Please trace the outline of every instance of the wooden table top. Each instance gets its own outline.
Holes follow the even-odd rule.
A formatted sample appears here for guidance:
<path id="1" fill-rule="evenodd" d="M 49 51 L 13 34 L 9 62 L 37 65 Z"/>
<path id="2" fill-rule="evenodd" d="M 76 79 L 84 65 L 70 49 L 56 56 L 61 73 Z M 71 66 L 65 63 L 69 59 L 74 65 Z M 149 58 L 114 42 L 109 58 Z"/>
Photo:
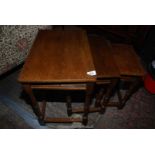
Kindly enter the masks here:
<path id="1" fill-rule="evenodd" d="M 94 76 L 87 75 L 87 72 L 95 70 L 94 69 L 93 60 L 91 54 L 87 36 L 86 32 L 81 30 L 67 30 L 69 31 L 55 30 L 52 31 L 48 30 L 41 30 L 38 34 L 30 51 L 30 53 L 27 59 L 21 72 L 18 81 L 24 83 L 44 83 L 75 82 L 94 82 L 97 78 Z"/>
<path id="2" fill-rule="evenodd" d="M 132 46 L 132 45 L 116 44 L 112 44 L 112 50 L 113 48 L 112 52 L 116 63 L 119 69 L 121 75 L 130 76 L 144 76 L 145 72 L 143 68 L 139 58 L 138 56 L 135 52 Z"/>
<path id="3" fill-rule="evenodd" d="M 114 61 L 111 49 L 111 47 L 108 41 L 103 38 L 96 36 L 90 36 L 89 39 L 92 55 L 94 61 L 94 65 L 97 73 L 97 78 L 113 78 L 120 77 L 119 71 L 116 64 L 115 65 L 115 61 Z"/>

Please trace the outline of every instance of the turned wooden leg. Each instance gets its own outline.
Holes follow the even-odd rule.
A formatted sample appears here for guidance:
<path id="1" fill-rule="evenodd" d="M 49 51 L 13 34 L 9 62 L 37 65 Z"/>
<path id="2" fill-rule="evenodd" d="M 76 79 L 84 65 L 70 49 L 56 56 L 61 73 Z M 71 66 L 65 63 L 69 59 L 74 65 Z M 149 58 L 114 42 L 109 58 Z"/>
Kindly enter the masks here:
<path id="1" fill-rule="evenodd" d="M 122 109 L 127 101 L 128 101 L 128 99 L 132 96 L 134 92 L 138 90 L 139 86 L 140 86 L 141 80 L 140 78 L 134 78 L 132 83 L 131 84 L 129 88 L 126 92 L 124 97 L 122 99 L 121 103 L 119 107 L 119 109 Z"/>
<path id="2" fill-rule="evenodd" d="M 46 105 L 46 101 L 44 99 L 41 104 L 41 107 L 40 107 L 43 119 L 45 118 Z"/>
<path id="3" fill-rule="evenodd" d="M 122 101 L 122 96 L 120 90 L 120 89 L 119 87 L 117 91 L 118 101 L 118 107 L 117 105 L 118 109 L 122 109 L 123 106 Z"/>
<path id="4" fill-rule="evenodd" d="M 102 87 L 101 89 L 97 95 L 95 103 L 95 107 L 99 107 L 100 105 L 100 103 L 104 94 L 104 89 Z"/>
<path id="5" fill-rule="evenodd" d="M 67 112 L 68 116 L 71 116 L 72 114 L 72 110 L 71 101 L 71 97 L 69 96 L 67 96 Z"/>
<path id="6" fill-rule="evenodd" d="M 91 103 L 92 95 L 94 88 L 94 83 L 88 83 L 87 85 L 86 94 L 84 106 L 83 122 L 84 125 L 87 125 L 88 119 L 89 107 Z"/>
<path id="7" fill-rule="evenodd" d="M 101 112 L 104 112 L 105 111 L 105 107 L 106 107 L 109 101 L 113 91 L 117 84 L 119 79 L 112 79 L 110 85 L 108 87 L 104 97 L 101 102 Z"/>
<path id="8" fill-rule="evenodd" d="M 31 100 L 31 104 L 34 111 L 38 118 L 40 125 L 44 125 L 44 119 L 43 121 L 44 117 L 41 112 L 39 105 L 37 102 L 32 90 L 30 85 L 26 84 L 24 84 L 23 87 L 24 91 L 27 93 Z"/>
<path id="9" fill-rule="evenodd" d="M 122 109 L 128 100 L 132 95 L 136 90 L 137 92 L 137 90 L 139 87 L 141 82 L 141 78 L 133 78 L 128 90 L 126 92 L 124 97 L 121 96 L 120 90 L 118 90 L 118 94 L 119 102 L 118 109 Z"/>

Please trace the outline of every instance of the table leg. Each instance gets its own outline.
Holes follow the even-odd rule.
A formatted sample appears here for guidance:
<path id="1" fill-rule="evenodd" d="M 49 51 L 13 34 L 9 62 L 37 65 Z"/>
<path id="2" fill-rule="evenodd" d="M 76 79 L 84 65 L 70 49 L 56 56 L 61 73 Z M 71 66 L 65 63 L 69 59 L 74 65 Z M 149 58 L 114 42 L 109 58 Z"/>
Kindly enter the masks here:
<path id="1" fill-rule="evenodd" d="M 42 113 L 41 112 L 39 105 L 37 102 L 32 90 L 31 86 L 28 84 L 24 84 L 23 87 L 24 91 L 27 93 L 31 100 L 31 103 L 32 107 L 38 118 L 40 125 L 44 125 L 44 121 L 43 118 L 44 120 L 43 116 L 44 117 Z"/>
<path id="2" fill-rule="evenodd" d="M 92 94 L 94 89 L 94 83 L 89 83 L 87 84 L 86 95 L 84 105 L 84 109 L 83 120 L 83 124 L 86 125 L 88 121 L 89 106 L 90 106 L 92 98 Z"/>
<path id="3" fill-rule="evenodd" d="M 100 105 L 100 103 L 104 94 L 104 90 L 105 91 L 102 87 L 96 97 L 95 107 L 99 107 Z"/>
<path id="4" fill-rule="evenodd" d="M 109 101 L 113 91 L 117 84 L 119 79 L 112 79 L 110 85 L 109 85 L 104 97 L 102 101 L 101 102 L 101 110 L 102 112 L 105 111 L 105 107 L 106 107 Z"/>
<path id="5" fill-rule="evenodd" d="M 132 83 L 129 88 L 126 92 L 124 97 L 123 97 L 121 102 L 119 106 L 117 107 L 120 109 L 122 109 L 123 108 L 125 104 L 135 91 L 137 91 L 138 87 L 139 88 L 141 81 L 141 79 L 139 78 L 134 78 Z"/>
<path id="6" fill-rule="evenodd" d="M 67 112 L 68 116 L 71 116 L 72 115 L 72 111 L 71 98 L 70 96 L 67 96 Z"/>

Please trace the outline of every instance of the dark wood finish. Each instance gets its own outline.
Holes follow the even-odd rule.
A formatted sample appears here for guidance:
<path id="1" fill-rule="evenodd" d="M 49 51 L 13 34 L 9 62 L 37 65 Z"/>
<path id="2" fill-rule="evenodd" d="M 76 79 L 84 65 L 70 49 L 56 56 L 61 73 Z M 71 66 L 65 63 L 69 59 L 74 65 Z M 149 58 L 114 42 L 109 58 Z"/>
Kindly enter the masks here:
<path id="1" fill-rule="evenodd" d="M 110 99 L 113 89 L 115 88 L 117 83 L 120 76 L 119 71 L 115 62 L 112 54 L 111 47 L 110 43 L 105 39 L 97 36 L 91 36 L 90 38 L 89 36 L 89 41 L 93 58 L 95 69 L 97 73 L 97 80 L 96 84 L 99 85 L 107 85 L 108 83 L 108 87 L 105 93 L 105 90 L 101 88 L 96 98 L 96 102 L 95 105 L 96 107 L 101 106 L 102 112 L 103 112 L 105 107 L 108 103 Z M 104 95 L 104 100 L 103 98 Z"/>
<path id="2" fill-rule="evenodd" d="M 74 113 L 83 113 L 84 112 L 84 108 L 75 108 L 71 111 Z M 91 107 L 90 109 L 89 107 L 89 112 L 99 112 L 101 110 L 100 107 Z"/>
<path id="3" fill-rule="evenodd" d="M 125 104 L 126 102 L 130 97 L 139 87 L 142 79 L 138 78 L 134 78 L 134 81 L 132 81 L 132 85 L 130 85 L 130 86 L 124 97 L 122 101 L 122 104 Z"/>
<path id="4" fill-rule="evenodd" d="M 102 101 L 101 99 L 101 103 L 102 111 L 104 111 L 104 108 L 107 106 L 113 91 L 114 91 L 114 89 L 119 81 L 119 80 L 117 77 L 116 79 L 112 79 L 110 84 L 109 85 L 108 89 L 107 90 L 103 99 Z"/>
<path id="5" fill-rule="evenodd" d="M 99 92 L 96 96 L 96 98 L 95 107 L 99 107 L 101 104 L 100 103 L 102 99 L 105 92 L 105 89 L 101 88 Z"/>
<path id="6" fill-rule="evenodd" d="M 31 100 L 31 104 L 34 111 L 38 117 L 38 119 L 40 123 L 40 124 L 44 124 L 44 120 L 43 122 L 44 117 L 38 104 L 32 90 L 30 85 L 28 84 L 24 84 L 23 87 L 24 91 L 28 94 Z"/>
<path id="7" fill-rule="evenodd" d="M 104 80 L 102 79 L 97 79 L 96 84 L 99 85 L 103 85 L 110 84 L 111 78 L 107 79 L 109 80 L 105 79 Z"/>
<path id="8" fill-rule="evenodd" d="M 126 82 L 130 82 L 130 84 L 129 88 L 126 92 L 124 97 L 122 96 L 119 86 L 117 92 L 119 101 L 118 108 L 121 109 L 123 108 L 125 104 L 135 91 L 139 88 L 140 84 L 142 81 L 142 76 L 143 78 L 145 73 L 144 68 L 143 68 L 139 58 L 135 52 L 133 47 L 131 45 L 121 44 L 112 44 L 112 51 L 114 58 L 115 61 L 119 70 L 121 77 L 120 75 L 120 80 Z"/>
<path id="9" fill-rule="evenodd" d="M 78 122 L 82 122 L 81 118 L 52 118 L 46 117 L 44 121 L 46 122 L 44 123 L 69 123 Z"/>
<path id="10" fill-rule="evenodd" d="M 86 84 L 47 84 L 45 85 L 31 85 L 31 88 L 34 89 L 38 89 L 53 90 L 75 90 L 73 91 L 78 90 L 86 90 Z"/>
<path id="11" fill-rule="evenodd" d="M 84 109 L 83 120 L 83 124 L 86 125 L 88 121 L 89 106 L 90 106 L 91 101 L 94 88 L 94 83 L 87 83 L 86 98 L 85 96 Z"/>
<path id="12" fill-rule="evenodd" d="M 142 82 L 142 79 L 139 77 L 133 77 L 135 78 L 131 77 L 131 82 L 130 80 L 131 83 L 128 90 L 126 92 L 124 97 L 123 98 L 121 94 L 119 90 L 118 92 L 119 102 L 120 104 L 118 106 L 119 109 L 122 109 L 125 105 L 126 103 L 132 95 L 132 93 L 133 95 L 135 91 L 136 92 L 140 86 Z"/>
<path id="13" fill-rule="evenodd" d="M 89 46 L 87 36 L 85 31 L 75 30 L 77 31 L 65 31 L 57 30 L 53 31 L 43 30 L 44 31 L 39 31 L 39 32 L 35 41 L 32 47 L 29 55 L 24 65 L 24 67 L 19 77 L 19 81 L 23 83 L 38 82 L 47 83 L 56 82 L 54 83 L 65 82 L 90 82 L 94 81 L 95 83 L 95 78 L 86 74 L 88 73 L 86 72 L 94 70 L 93 60 L 91 55 Z"/>
<path id="14" fill-rule="evenodd" d="M 44 120 L 46 108 L 46 101 L 44 99 L 43 102 L 42 102 L 40 107 L 43 118 Z"/>
<path id="15" fill-rule="evenodd" d="M 89 37 L 89 41 L 93 58 L 94 64 L 97 74 L 97 78 L 112 78 L 121 76 L 119 74 L 118 68 L 117 68 L 114 60 L 112 54 L 110 45 L 108 41 L 100 37 L 98 37 L 92 36 L 94 37 Z"/>
<path id="16" fill-rule="evenodd" d="M 31 98 L 32 106 L 39 119 L 40 123 L 49 122 L 82 122 L 86 125 L 88 118 L 89 107 L 91 100 L 91 96 L 93 89 L 94 84 L 96 81 L 96 76 L 91 76 L 86 73 L 94 70 L 94 66 L 88 42 L 87 36 L 85 31 L 75 30 L 77 31 L 60 31 L 62 30 L 52 31 L 44 30 L 39 32 L 33 45 L 29 55 L 19 77 L 19 81 L 24 85 L 25 90 L 30 97 Z M 32 89 L 47 89 L 52 90 L 50 89 L 59 90 L 86 90 L 86 97 L 84 105 L 84 111 L 83 119 L 75 118 L 46 118 L 45 113 L 45 103 L 40 108 L 33 94 Z M 72 111 L 71 102 L 70 98 L 67 98 L 67 109 L 69 116 Z"/>
<path id="17" fill-rule="evenodd" d="M 71 116 L 72 112 L 71 97 L 69 96 L 67 96 L 66 101 L 67 99 L 66 103 L 67 101 L 67 112 L 68 116 Z"/>
<path id="18" fill-rule="evenodd" d="M 118 88 L 117 93 L 118 98 L 119 102 L 117 105 L 118 109 L 122 109 L 122 108 L 124 105 L 122 99 L 123 101 L 122 93 L 121 95 L 120 88 Z"/>
<path id="19" fill-rule="evenodd" d="M 112 44 L 112 49 L 113 47 L 112 53 L 113 55 L 118 68 L 119 68 L 120 75 L 131 76 L 144 76 L 144 70 L 140 62 L 140 60 L 136 53 L 135 52 L 132 46 L 131 45 L 119 44 Z"/>

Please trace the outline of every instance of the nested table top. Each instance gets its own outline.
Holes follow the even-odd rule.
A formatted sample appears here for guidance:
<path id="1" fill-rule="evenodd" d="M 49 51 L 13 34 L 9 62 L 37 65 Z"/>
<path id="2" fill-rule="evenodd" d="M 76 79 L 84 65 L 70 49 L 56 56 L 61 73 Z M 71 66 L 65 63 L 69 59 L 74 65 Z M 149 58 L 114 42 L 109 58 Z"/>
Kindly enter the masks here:
<path id="1" fill-rule="evenodd" d="M 19 76 L 19 81 L 23 83 L 29 83 L 34 82 L 39 83 L 39 82 L 43 83 L 66 82 L 94 82 L 96 78 L 95 76 L 91 76 L 87 74 L 87 72 L 95 70 L 94 67 L 89 45 L 86 32 L 85 31 L 77 30 L 70 30 L 66 31 L 58 30 L 41 30 L 38 34 L 30 51 L 30 53 Z"/>
<path id="2" fill-rule="evenodd" d="M 135 52 L 132 46 L 132 45 L 116 44 L 112 44 L 112 50 L 113 48 L 112 52 L 116 63 L 119 69 L 121 75 L 130 76 L 144 76 L 145 72 L 143 68 L 139 58 L 138 56 Z"/>
<path id="3" fill-rule="evenodd" d="M 119 71 L 115 62 L 112 54 L 111 47 L 110 43 L 105 39 L 97 36 L 90 36 L 89 39 L 92 55 L 94 61 L 94 65 L 97 73 L 97 78 L 113 78 L 120 77 Z"/>

